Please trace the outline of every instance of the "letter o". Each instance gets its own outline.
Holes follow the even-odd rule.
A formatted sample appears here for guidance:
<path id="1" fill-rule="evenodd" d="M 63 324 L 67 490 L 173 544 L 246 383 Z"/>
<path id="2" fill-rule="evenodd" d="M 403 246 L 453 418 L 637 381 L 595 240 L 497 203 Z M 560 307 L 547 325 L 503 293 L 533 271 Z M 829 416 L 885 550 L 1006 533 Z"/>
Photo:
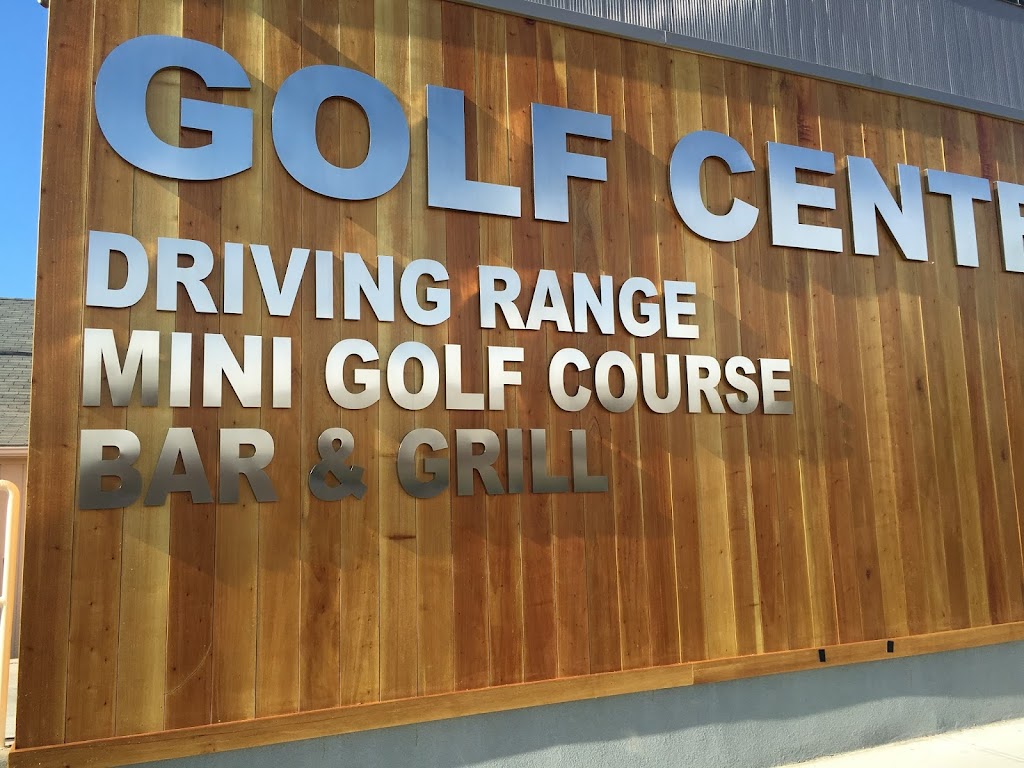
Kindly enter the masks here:
<path id="1" fill-rule="evenodd" d="M 638 395 L 638 377 L 635 365 L 630 357 L 622 352 L 613 350 L 604 353 L 599 357 L 595 366 L 595 387 L 599 401 L 607 410 L 613 413 L 621 413 L 626 411 L 636 403 Z M 618 367 L 622 372 L 624 380 L 624 388 L 622 394 L 617 396 L 612 394 L 610 384 L 610 369 Z"/>
<path id="2" fill-rule="evenodd" d="M 371 76 L 353 69 L 330 65 L 316 65 L 299 70 L 287 78 L 280 87 L 272 112 L 272 135 L 277 154 L 288 173 L 302 185 L 322 195 L 341 200 L 369 200 L 385 194 L 398 184 L 405 172 L 410 154 L 410 133 L 407 119 L 397 98 L 385 85 Z M 343 98 L 353 102 L 364 111 L 369 125 L 370 141 L 367 156 L 361 164 L 352 168 L 338 167 L 328 162 L 318 148 L 316 130 L 318 113 L 323 103 L 332 98 Z"/>

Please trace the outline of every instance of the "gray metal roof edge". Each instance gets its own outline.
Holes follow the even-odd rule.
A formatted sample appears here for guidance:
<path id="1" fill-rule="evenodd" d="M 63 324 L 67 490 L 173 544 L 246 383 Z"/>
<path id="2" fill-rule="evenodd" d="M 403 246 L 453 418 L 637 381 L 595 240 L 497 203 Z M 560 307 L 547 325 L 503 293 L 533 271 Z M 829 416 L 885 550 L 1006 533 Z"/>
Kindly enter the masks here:
<path id="1" fill-rule="evenodd" d="M 869 75 L 694 37 L 682 35 L 597 17 L 579 12 L 547 6 L 528 0 L 453 0 L 458 3 L 561 24 L 589 31 L 701 53 L 859 87 L 1024 122 L 1024 110 Z"/>

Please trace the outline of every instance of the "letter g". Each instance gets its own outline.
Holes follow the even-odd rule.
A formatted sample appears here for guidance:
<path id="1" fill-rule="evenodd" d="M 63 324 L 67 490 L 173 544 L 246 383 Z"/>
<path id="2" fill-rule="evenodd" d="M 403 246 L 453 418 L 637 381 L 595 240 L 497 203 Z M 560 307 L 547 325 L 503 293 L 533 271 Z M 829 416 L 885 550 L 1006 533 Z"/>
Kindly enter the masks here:
<path id="1" fill-rule="evenodd" d="M 209 180 L 225 178 L 246 170 L 252 166 L 253 116 L 250 109 L 190 99 L 181 99 L 181 126 L 212 133 L 210 144 L 196 148 L 183 148 L 166 143 L 155 134 L 148 120 L 146 106 L 149 85 L 156 74 L 164 69 L 181 68 L 196 73 L 208 88 L 248 90 L 251 83 L 242 66 L 229 54 L 214 46 L 194 40 L 161 35 L 149 35 L 130 39 L 111 51 L 99 70 L 95 90 L 95 108 L 100 129 L 112 148 L 125 160 L 134 166 L 156 175 L 179 180 Z"/>

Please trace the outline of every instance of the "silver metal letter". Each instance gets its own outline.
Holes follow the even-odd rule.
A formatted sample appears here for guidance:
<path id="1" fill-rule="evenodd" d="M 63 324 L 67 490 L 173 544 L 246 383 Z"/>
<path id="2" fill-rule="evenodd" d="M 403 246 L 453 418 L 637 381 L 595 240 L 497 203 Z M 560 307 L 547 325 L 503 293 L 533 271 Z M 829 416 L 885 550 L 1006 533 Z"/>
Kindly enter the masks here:
<path id="1" fill-rule="evenodd" d="M 170 428 L 168 432 L 155 469 L 151 483 L 144 502 L 146 506 L 163 506 L 169 493 L 178 492 L 189 492 L 193 504 L 213 503 L 213 499 L 209 484 L 195 438 L 191 428 Z M 175 474 L 175 469 L 180 456 L 185 472 L 180 475 Z"/>
<path id="2" fill-rule="evenodd" d="M 445 349 L 445 404 L 447 410 L 471 410 L 480 411 L 484 410 L 484 394 L 464 391 L 461 346 L 459 345 L 446 344 Z"/>
<path id="3" fill-rule="evenodd" d="M 746 397 L 742 400 L 737 393 L 727 393 L 725 399 L 729 409 L 735 413 L 745 415 L 755 411 L 760 401 L 760 395 L 756 384 L 749 376 L 756 374 L 756 367 L 751 359 L 741 356 L 735 356 L 726 360 L 725 373 L 726 382 Z"/>
<path id="4" fill-rule="evenodd" d="M 996 183 L 996 194 L 999 208 L 1000 226 L 1005 270 L 1009 272 L 1024 272 L 1024 219 L 1021 215 L 1021 207 L 1024 203 L 1024 186 L 1002 181 Z"/>
<path id="5" fill-rule="evenodd" d="M 140 472 L 133 466 L 141 454 L 141 444 L 136 434 L 127 430 L 82 430 L 80 438 L 79 493 L 79 509 L 86 510 L 119 509 L 132 505 L 142 493 L 142 480 Z M 117 477 L 121 485 L 116 490 L 103 490 L 103 477 Z M 105 447 L 117 448 L 118 454 L 116 459 L 104 460 L 103 455 Z"/>
<path id="6" fill-rule="evenodd" d="M 487 329 L 497 328 L 497 310 L 501 309 L 510 330 L 525 330 L 521 315 L 514 302 L 521 292 L 521 279 L 517 271 L 508 267 L 480 265 L 478 271 L 481 327 Z M 499 289 L 495 286 L 500 282 L 504 287 Z"/>
<path id="7" fill-rule="evenodd" d="M 277 501 L 277 495 L 271 480 L 263 470 L 273 461 L 275 449 L 273 438 L 269 433 L 261 429 L 220 429 L 219 503 L 238 504 L 240 494 L 240 478 L 243 474 L 248 481 L 256 501 L 261 503 Z M 239 451 L 242 445 L 253 446 L 253 455 L 243 458 Z"/>
<path id="8" fill-rule="evenodd" d="M 794 413 L 793 401 L 783 401 L 778 399 L 778 393 L 791 391 L 791 383 L 789 379 L 778 378 L 777 374 L 790 372 L 791 366 L 789 359 L 760 359 L 761 373 L 761 385 L 764 413 L 772 415 L 789 415 Z"/>
<path id="9" fill-rule="evenodd" d="M 553 475 L 549 474 L 547 454 L 547 432 L 542 429 L 530 429 L 531 445 L 531 483 L 533 493 L 565 493 L 569 491 L 569 478 L 565 476 Z"/>
<path id="10" fill-rule="evenodd" d="M 498 411 L 505 410 L 505 386 L 520 386 L 522 382 L 522 373 L 518 370 L 508 370 L 505 365 L 512 362 L 523 363 L 525 359 L 525 350 L 519 347 L 488 346 L 488 395 L 489 409 Z"/>
<path id="11" fill-rule="evenodd" d="M 423 462 L 423 471 L 432 477 L 426 481 L 420 480 L 416 469 L 415 458 L 417 450 L 421 445 L 425 445 L 435 452 L 449 448 L 447 441 L 441 433 L 434 429 L 420 428 L 409 432 L 401 442 L 398 453 L 396 466 L 400 483 L 405 491 L 416 498 L 426 499 L 435 497 L 449 487 L 449 462 L 446 458 L 436 457 L 425 458 Z"/>
<path id="12" fill-rule="evenodd" d="M 883 220 L 906 259 L 923 262 L 928 262 L 928 247 L 925 229 L 923 194 L 919 167 L 898 164 L 899 193 L 902 204 L 898 204 L 872 161 L 868 158 L 847 156 L 854 250 L 858 255 L 879 256 L 879 241 L 876 214 Z"/>
<path id="13" fill-rule="evenodd" d="M 387 366 L 387 381 L 390 394 L 395 403 L 407 410 L 421 410 L 429 406 L 438 395 L 440 383 L 440 375 L 438 361 L 433 351 L 422 342 L 408 341 L 398 345 L 391 354 Z M 419 391 L 414 393 L 409 391 L 406 385 L 405 371 L 409 361 L 414 359 L 420 362 L 423 370 L 422 385 Z"/>
<path id="14" fill-rule="evenodd" d="M 692 282 L 687 282 L 666 280 L 663 284 L 665 312 L 665 320 L 666 336 L 670 338 L 699 339 L 699 327 L 695 324 L 684 324 L 680 322 L 680 317 L 684 316 L 693 317 L 696 312 L 696 306 L 694 302 L 681 301 L 679 297 L 696 295 L 696 285 Z"/>
<path id="15" fill-rule="evenodd" d="M 465 99 L 463 91 L 427 84 L 427 113 L 428 205 L 432 207 L 504 216 L 517 218 L 521 216 L 521 192 L 518 187 L 467 180 L 467 163 Z"/>
<path id="16" fill-rule="evenodd" d="M 552 270 L 543 269 L 539 272 L 526 323 L 526 327 L 531 330 L 538 330 L 543 322 L 554 322 L 559 332 L 572 332 L 573 328 L 559 283 L 557 273 Z"/>
<path id="17" fill-rule="evenodd" d="M 638 378 L 636 368 L 629 356 L 622 352 L 613 350 L 604 353 L 598 358 L 595 368 L 595 387 L 599 401 L 607 410 L 613 413 L 622 413 L 632 407 L 636 402 L 638 394 Z M 610 377 L 611 368 L 619 368 L 624 376 L 623 392 L 617 396 L 611 392 Z"/>
<path id="18" fill-rule="evenodd" d="M 368 200 L 381 196 L 395 187 L 405 173 L 410 153 L 410 136 L 408 123 L 398 99 L 385 85 L 371 76 L 353 69 L 329 65 L 316 65 L 300 69 L 285 80 L 279 88 L 272 115 L 272 136 L 279 158 L 289 174 L 305 187 L 328 197 L 344 200 Z M 334 166 L 325 159 L 317 144 L 317 117 L 323 103 L 332 98 L 342 98 L 352 101 L 363 110 L 369 125 L 369 150 L 363 162 L 353 169 Z"/>
<path id="19" fill-rule="evenodd" d="M 746 202 L 734 199 L 729 211 L 721 215 L 710 212 L 704 203 L 701 191 L 701 170 L 708 157 L 722 160 L 732 174 L 753 172 L 756 168 L 744 147 L 732 137 L 713 131 L 696 131 L 680 139 L 673 152 L 670 164 L 670 186 L 674 205 L 682 220 L 693 232 L 707 239 L 722 242 L 735 242 L 745 237 L 754 229 L 759 213 L 758 209 Z"/>
<path id="20" fill-rule="evenodd" d="M 334 319 L 334 254 L 330 251 L 316 250 L 315 255 L 315 295 L 316 315 L 317 319 Z"/>
<path id="21" fill-rule="evenodd" d="M 147 116 L 147 92 L 155 75 L 163 69 L 184 69 L 197 74 L 209 89 L 249 89 L 250 82 L 244 70 L 232 56 L 219 48 L 199 41 L 164 35 L 146 35 L 130 39 L 116 47 L 106 58 L 97 75 L 95 90 L 95 110 L 100 129 L 114 151 L 132 165 L 155 175 L 182 180 L 208 180 L 225 178 L 251 168 L 253 152 L 253 115 L 250 109 L 190 99 L 181 101 L 181 127 L 210 132 L 212 140 L 203 147 L 183 148 L 167 144 L 154 133 Z"/>
<path id="22" fill-rule="evenodd" d="M 303 275 L 310 253 L 310 249 L 292 248 L 287 265 L 284 278 L 279 286 L 270 248 L 264 245 L 252 244 L 250 250 L 254 260 L 268 312 L 271 316 L 287 317 L 291 315 Z"/>
<path id="23" fill-rule="evenodd" d="M 111 404 L 117 408 L 129 405 L 141 367 L 141 405 L 151 407 L 158 405 L 159 383 L 160 336 L 158 331 L 135 330 L 131 332 L 123 366 L 120 362 L 113 330 L 85 328 L 83 334 L 83 406 L 101 406 L 101 378 L 105 374 L 110 392 Z"/>
<path id="24" fill-rule="evenodd" d="M 503 495 L 505 491 L 501 484 L 500 479 L 493 465 L 497 461 L 500 451 L 500 442 L 497 434 L 488 429 L 457 429 L 456 434 L 457 472 L 457 491 L 460 496 L 473 495 L 474 487 L 473 471 L 478 472 L 488 495 Z M 474 453 L 474 445 L 481 445 L 485 449 L 479 454 Z"/>
<path id="25" fill-rule="evenodd" d="M 625 330 L 632 335 L 639 337 L 648 337 L 657 333 L 660 329 L 660 314 L 657 305 L 644 302 L 639 302 L 639 314 L 647 319 L 639 321 L 634 314 L 634 297 L 641 292 L 645 297 L 650 298 L 657 295 L 657 288 L 649 279 L 641 277 L 631 277 L 624 281 L 619 291 L 619 316 Z"/>
<path id="26" fill-rule="evenodd" d="M 237 397 L 241 406 L 247 408 L 257 408 L 261 406 L 262 394 L 262 336 L 243 336 L 243 363 L 240 365 L 223 334 L 204 334 L 203 373 L 203 407 L 221 407 L 223 400 L 223 380 L 226 378 Z"/>
<path id="27" fill-rule="evenodd" d="M 565 389 L 565 368 L 572 364 L 578 371 L 590 370 L 591 365 L 585 354 L 577 348 L 566 348 L 557 351 L 552 357 L 549 366 L 549 390 L 552 397 L 558 407 L 565 411 L 574 412 L 580 411 L 589 403 L 592 391 L 588 388 L 580 386 L 574 395 L 569 395 Z"/>
<path id="28" fill-rule="evenodd" d="M 600 295 L 595 289 L 587 275 L 583 273 L 573 273 L 573 294 L 574 330 L 578 333 L 585 333 L 589 332 L 588 312 L 594 319 L 601 333 L 605 335 L 614 335 L 615 301 L 613 291 L 613 278 L 609 275 L 599 275 Z"/>
<path id="29" fill-rule="evenodd" d="M 640 358 L 644 400 L 654 413 L 665 414 L 673 413 L 679 406 L 682 396 L 681 369 L 680 358 L 678 354 L 671 353 L 665 355 L 667 391 L 664 398 L 660 397 L 657 390 L 657 379 L 655 367 L 656 359 L 653 353 L 641 353 Z"/>
<path id="30" fill-rule="evenodd" d="M 358 356 L 363 363 L 377 362 L 380 358 L 377 349 L 368 341 L 360 339 L 345 339 L 335 344 L 328 356 L 325 367 L 325 379 L 329 394 L 338 406 L 348 409 L 361 409 L 369 407 L 379 401 L 381 390 L 381 379 L 379 369 L 367 370 L 358 368 L 354 373 L 354 383 L 364 386 L 361 391 L 354 393 L 349 390 L 345 382 L 344 367 L 349 356 Z"/>
<path id="31" fill-rule="evenodd" d="M 506 429 L 506 458 L 508 493 L 513 494 L 519 494 L 523 492 L 525 487 L 524 469 L 523 430 L 519 429 Z"/>
<path id="32" fill-rule="evenodd" d="M 431 278 L 436 282 L 446 282 L 450 277 L 444 265 L 432 259 L 416 259 L 403 270 L 400 282 L 400 296 L 403 309 L 408 318 L 419 325 L 435 326 L 449 319 L 451 315 L 450 289 L 428 286 L 425 291 L 425 300 L 431 307 L 425 307 L 420 304 L 418 296 L 418 282 L 421 277 L 426 276 Z"/>
<path id="33" fill-rule="evenodd" d="M 701 396 L 703 394 L 712 413 L 721 414 L 726 412 L 716 388 L 721 380 L 721 368 L 718 360 L 713 357 L 700 355 L 686 355 L 685 360 L 687 384 L 687 410 L 691 413 L 700 413 L 702 409 Z M 702 371 L 706 371 L 709 375 L 703 376 Z"/>
<path id="34" fill-rule="evenodd" d="M 244 244 L 228 242 L 224 245 L 223 268 L 223 297 L 222 310 L 224 314 L 241 315 L 244 311 Z"/>
<path id="35" fill-rule="evenodd" d="M 343 296 L 345 320 L 361 320 L 361 295 L 366 298 L 378 321 L 393 322 L 395 314 L 394 275 L 393 257 L 383 255 L 377 256 L 377 280 L 375 281 L 365 261 L 360 254 L 345 253 L 343 261 Z"/>
<path id="36" fill-rule="evenodd" d="M 89 231 L 87 265 L 86 304 L 93 307 L 124 308 L 131 307 L 141 299 L 147 287 L 149 272 L 149 265 L 145 247 L 136 239 L 128 235 L 107 232 Z M 125 285 L 119 288 L 110 288 L 110 256 L 116 252 L 122 254 L 127 262 L 127 279 Z"/>
<path id="37" fill-rule="evenodd" d="M 193 338 L 191 333 L 173 332 L 171 338 L 170 371 L 169 404 L 171 408 L 182 407 L 189 407 L 191 403 L 191 392 L 192 352 Z"/>
<path id="38" fill-rule="evenodd" d="M 272 408 L 290 408 L 292 403 L 292 339 L 288 337 L 274 337 L 272 341 Z"/>
<path id="39" fill-rule="evenodd" d="M 609 141 L 613 137 L 611 116 L 540 104 L 532 104 L 535 216 L 539 220 L 569 222 L 568 178 L 572 177 L 603 182 L 607 180 L 607 162 L 605 158 L 568 152 L 565 144 L 569 135 Z"/>
<path id="40" fill-rule="evenodd" d="M 172 238 L 158 238 L 157 271 L 157 311 L 177 311 L 178 284 L 184 287 L 195 310 L 200 313 L 215 314 L 217 310 L 209 290 L 204 282 L 211 274 L 214 266 L 214 259 L 212 251 L 208 245 L 200 241 Z M 181 266 L 180 256 L 192 257 L 192 265 Z"/>
<path id="41" fill-rule="evenodd" d="M 950 199 L 955 245 L 956 264 L 960 266 L 979 267 L 978 241 L 974 206 L 974 202 L 988 202 L 992 200 L 991 184 L 987 179 L 943 171 L 929 169 L 925 171 L 929 193 L 947 195 Z"/>
<path id="42" fill-rule="evenodd" d="M 588 467 L 587 440 L 587 430 L 573 429 L 571 433 L 573 476 L 573 489 L 575 493 L 594 493 L 607 492 L 609 488 L 609 482 L 607 476 L 601 475 L 590 475 Z"/>
<path id="43" fill-rule="evenodd" d="M 832 153 L 808 148 L 768 142 L 770 216 L 773 245 L 777 246 L 840 253 L 843 249 L 841 229 L 801 223 L 799 217 L 800 207 L 834 210 L 836 206 L 835 189 L 797 182 L 797 171 L 801 170 L 830 175 L 835 173 L 835 159 Z"/>

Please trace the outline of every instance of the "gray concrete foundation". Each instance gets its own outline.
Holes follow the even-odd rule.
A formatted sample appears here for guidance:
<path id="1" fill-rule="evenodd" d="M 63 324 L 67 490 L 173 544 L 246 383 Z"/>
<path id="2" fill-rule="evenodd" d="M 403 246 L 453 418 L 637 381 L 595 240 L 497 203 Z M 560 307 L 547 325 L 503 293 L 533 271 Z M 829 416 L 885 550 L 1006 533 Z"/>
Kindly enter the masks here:
<path id="1" fill-rule="evenodd" d="M 624 696 L 449 720 L 150 764 L 156 768 L 320 768 L 398 768 L 408 766 L 439 768 L 490 766 L 497 768 L 643 768 L 649 766 L 684 766 L 688 768 L 764 768 L 896 741 L 1024 716 L 1024 642 L 989 647 Z"/>

